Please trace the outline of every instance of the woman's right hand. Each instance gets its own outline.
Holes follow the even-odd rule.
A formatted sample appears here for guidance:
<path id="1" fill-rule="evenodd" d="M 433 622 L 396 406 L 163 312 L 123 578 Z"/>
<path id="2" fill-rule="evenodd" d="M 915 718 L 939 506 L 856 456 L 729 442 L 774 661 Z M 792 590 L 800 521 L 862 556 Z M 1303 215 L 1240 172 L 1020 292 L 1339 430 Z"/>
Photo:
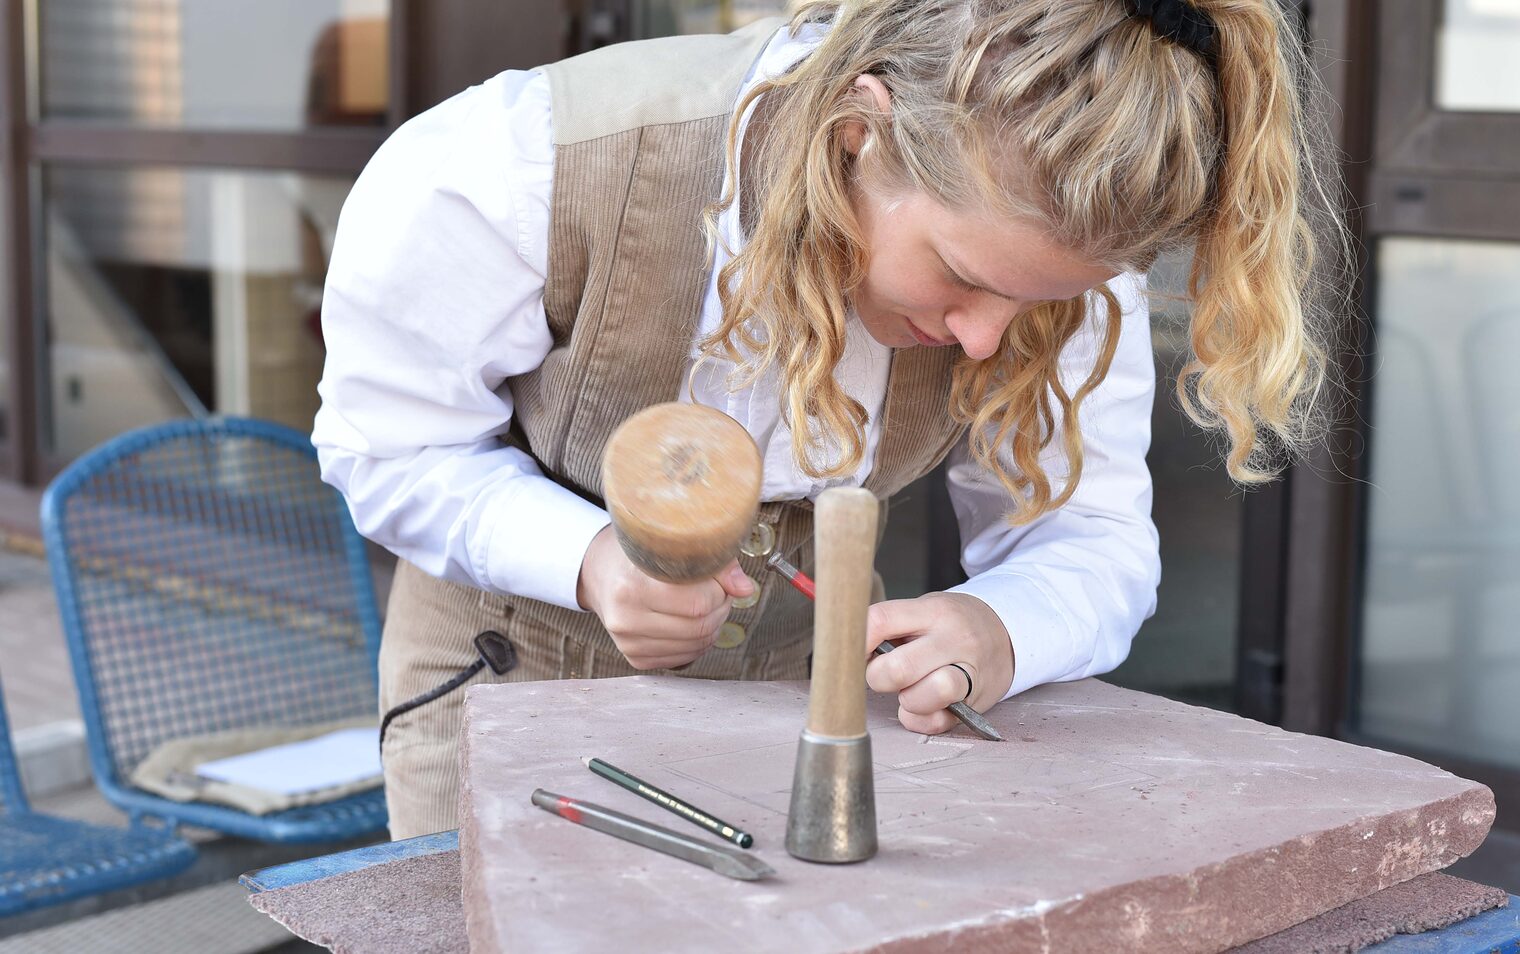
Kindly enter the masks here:
<path id="1" fill-rule="evenodd" d="M 665 583 L 647 575 L 626 557 L 610 524 L 595 535 L 584 557 L 577 586 L 577 597 L 581 605 L 596 614 L 632 667 L 641 670 L 679 667 L 696 659 L 710 647 L 730 610 L 732 599 L 752 594 L 756 584 L 748 578 L 735 560 L 712 577 L 684 584 Z"/>

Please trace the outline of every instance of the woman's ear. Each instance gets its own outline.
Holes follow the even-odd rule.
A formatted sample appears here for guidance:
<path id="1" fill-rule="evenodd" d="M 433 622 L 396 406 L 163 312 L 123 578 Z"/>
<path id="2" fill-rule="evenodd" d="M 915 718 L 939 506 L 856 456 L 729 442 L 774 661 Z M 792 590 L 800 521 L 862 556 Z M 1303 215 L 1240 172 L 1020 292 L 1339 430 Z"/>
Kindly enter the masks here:
<path id="1" fill-rule="evenodd" d="M 880 78 L 873 74 L 861 74 L 854 79 L 849 95 L 862 98 L 865 106 L 886 115 L 890 116 L 892 105 L 890 93 Z M 845 147 L 853 155 L 858 155 L 866 143 L 868 132 L 866 125 L 859 121 L 851 121 L 844 126 L 843 133 Z"/>

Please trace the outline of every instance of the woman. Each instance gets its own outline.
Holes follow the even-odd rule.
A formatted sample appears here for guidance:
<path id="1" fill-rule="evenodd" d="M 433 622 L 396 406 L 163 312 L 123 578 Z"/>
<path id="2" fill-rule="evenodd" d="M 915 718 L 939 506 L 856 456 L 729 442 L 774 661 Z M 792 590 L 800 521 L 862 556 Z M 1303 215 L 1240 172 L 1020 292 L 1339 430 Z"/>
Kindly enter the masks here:
<path id="1" fill-rule="evenodd" d="M 680 397 L 725 410 L 753 434 L 766 461 L 759 534 L 807 567 L 812 497 L 829 485 L 863 485 L 885 499 L 945 459 L 962 533 L 966 585 L 872 607 L 869 640 L 904 644 L 867 668 L 872 689 L 898 693 L 901 723 L 919 733 L 947 731 L 956 700 L 984 709 L 1029 686 L 1112 670 L 1153 608 L 1159 569 L 1145 460 L 1153 379 L 1142 274 L 1163 250 L 1194 245 L 1192 361 L 1178 387 L 1191 416 L 1226 435 L 1230 473 L 1244 483 L 1271 477 L 1264 447 L 1300 445 L 1323 367 L 1307 293 L 1314 248 L 1304 210 L 1318 193 L 1298 91 L 1307 74 L 1273 0 L 1133 3 L 1128 0 L 825 0 L 727 37 L 681 37 L 619 45 L 528 73 L 507 71 L 398 129 L 357 182 L 342 216 L 323 307 L 329 354 L 315 436 L 326 479 L 344 492 L 360 531 L 401 555 L 380 658 L 383 711 L 428 693 L 476 659 L 475 634 L 498 630 L 516 651 L 516 668 L 481 679 L 585 678 L 672 669 L 701 678 L 805 678 L 810 634 L 808 605 L 749 558 L 700 583 L 673 586 L 644 577 L 619 551 L 598 501 L 600 452 L 613 427 L 643 406 Z M 453 827 L 461 691 L 396 714 L 382 746 L 394 838 Z"/>

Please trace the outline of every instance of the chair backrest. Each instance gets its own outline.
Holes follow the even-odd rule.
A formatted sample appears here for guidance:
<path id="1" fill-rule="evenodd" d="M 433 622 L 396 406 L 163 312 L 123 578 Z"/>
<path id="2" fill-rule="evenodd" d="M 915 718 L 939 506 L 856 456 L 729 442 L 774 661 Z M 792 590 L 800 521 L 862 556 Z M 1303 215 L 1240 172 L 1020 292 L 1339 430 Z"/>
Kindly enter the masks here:
<path id="1" fill-rule="evenodd" d="M 321 482 L 313 448 L 304 434 L 274 423 L 241 418 L 216 417 L 150 426 L 115 438 L 72 463 L 48 488 L 41 506 L 44 536 L 97 777 L 120 784 L 147 754 L 168 739 L 241 728 L 305 725 L 376 713 L 379 622 L 365 550 L 339 494 Z"/>
<path id="2" fill-rule="evenodd" d="M 0 818 L 29 812 L 29 806 L 22 787 L 18 763 L 13 745 L 5 710 L 3 695 L 0 695 Z"/>

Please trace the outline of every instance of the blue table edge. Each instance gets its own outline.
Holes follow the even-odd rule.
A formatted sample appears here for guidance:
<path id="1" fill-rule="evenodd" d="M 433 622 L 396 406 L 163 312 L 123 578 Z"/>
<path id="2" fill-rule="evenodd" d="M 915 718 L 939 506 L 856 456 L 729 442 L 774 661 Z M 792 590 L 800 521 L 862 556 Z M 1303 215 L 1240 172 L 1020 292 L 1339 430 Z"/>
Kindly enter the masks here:
<path id="1" fill-rule="evenodd" d="M 293 886 L 390 862 L 457 850 L 459 846 L 458 830 L 394 841 L 258 869 L 241 875 L 239 882 L 252 894 Z M 1492 909 L 1446 927 L 1412 935 L 1399 935 L 1362 950 L 1369 954 L 1520 954 L 1520 897 L 1509 895 L 1509 907 Z"/>
<path id="2" fill-rule="evenodd" d="M 1387 940 L 1365 948 L 1358 954 L 1520 954 L 1520 897 L 1510 894 L 1508 900 L 1508 906 L 1489 910 L 1444 927 L 1417 934 L 1397 934 Z"/>
<path id="3" fill-rule="evenodd" d="M 280 864 L 243 873 L 238 880 L 252 894 L 306 883 L 339 874 L 400 860 L 457 850 L 459 846 L 457 829 L 433 834 L 358 848 L 327 855 Z"/>

